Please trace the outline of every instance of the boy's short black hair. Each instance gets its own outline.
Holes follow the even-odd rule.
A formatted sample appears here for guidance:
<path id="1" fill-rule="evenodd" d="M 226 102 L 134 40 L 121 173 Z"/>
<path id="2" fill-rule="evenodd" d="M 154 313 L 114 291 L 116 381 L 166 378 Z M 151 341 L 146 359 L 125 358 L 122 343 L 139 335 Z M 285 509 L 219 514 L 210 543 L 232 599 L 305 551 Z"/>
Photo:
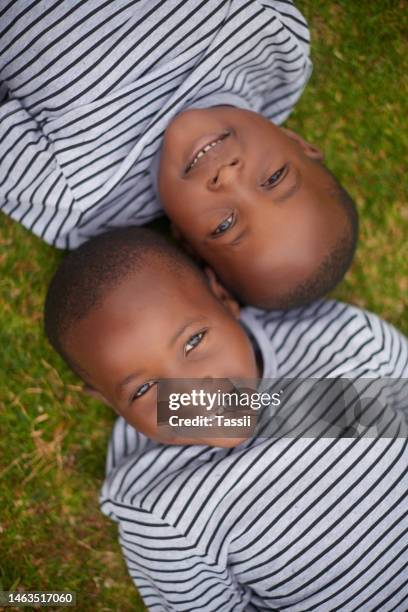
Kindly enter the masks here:
<path id="1" fill-rule="evenodd" d="M 66 352 L 65 339 L 72 326 L 86 317 L 92 309 L 100 305 L 109 292 L 116 288 L 128 274 L 157 263 L 173 272 L 184 273 L 188 268 L 205 280 L 205 276 L 189 257 L 167 238 L 157 232 L 144 228 L 130 226 L 109 231 L 92 238 L 63 258 L 49 285 L 44 306 L 44 326 L 46 335 L 54 349 L 62 356 L 76 373 L 81 374 Z"/>

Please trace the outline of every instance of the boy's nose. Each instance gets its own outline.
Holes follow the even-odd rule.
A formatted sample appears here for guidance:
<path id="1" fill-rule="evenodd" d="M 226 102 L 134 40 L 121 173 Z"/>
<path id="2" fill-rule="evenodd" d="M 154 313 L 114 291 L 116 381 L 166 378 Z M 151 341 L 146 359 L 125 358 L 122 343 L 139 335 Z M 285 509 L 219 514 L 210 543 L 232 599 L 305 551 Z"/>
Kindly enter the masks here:
<path id="1" fill-rule="evenodd" d="M 232 184 L 236 181 L 238 175 L 243 166 L 243 160 L 238 157 L 234 157 L 231 161 L 218 165 L 211 175 L 207 182 L 207 188 L 211 191 L 218 191 Z"/>

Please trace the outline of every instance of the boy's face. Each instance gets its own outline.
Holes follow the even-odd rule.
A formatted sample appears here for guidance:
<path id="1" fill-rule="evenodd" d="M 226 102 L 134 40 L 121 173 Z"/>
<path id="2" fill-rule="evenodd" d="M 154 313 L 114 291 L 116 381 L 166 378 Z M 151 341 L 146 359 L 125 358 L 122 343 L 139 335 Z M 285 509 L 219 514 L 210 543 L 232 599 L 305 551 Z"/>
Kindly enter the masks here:
<path id="1" fill-rule="evenodd" d="M 207 439 L 189 438 L 167 439 L 156 430 L 157 380 L 162 379 L 234 378 L 255 379 L 258 375 L 254 352 L 246 333 L 238 322 L 239 310 L 236 304 L 213 278 L 211 290 L 204 280 L 188 269 L 179 273 L 162 267 L 159 263 L 149 262 L 149 269 L 132 274 L 110 293 L 101 306 L 94 309 L 86 318 L 74 325 L 66 340 L 67 353 L 84 373 L 84 377 L 100 398 L 111 406 L 139 431 L 156 440 L 173 444 L 208 444 L 214 446 L 236 446 L 243 438 L 225 438 Z"/>
<path id="2" fill-rule="evenodd" d="M 295 135 L 278 127 L 257 113 L 230 107 L 215 107 L 202 110 L 188 110 L 175 117 L 166 130 L 161 153 L 158 186 L 163 205 L 177 232 L 202 258 L 212 266 L 226 286 L 248 303 L 269 308 L 286 306 L 284 298 L 314 275 L 334 246 L 345 240 L 352 242 L 353 230 L 349 211 L 332 196 L 333 178 L 319 161 L 322 157 L 319 151 Z"/>

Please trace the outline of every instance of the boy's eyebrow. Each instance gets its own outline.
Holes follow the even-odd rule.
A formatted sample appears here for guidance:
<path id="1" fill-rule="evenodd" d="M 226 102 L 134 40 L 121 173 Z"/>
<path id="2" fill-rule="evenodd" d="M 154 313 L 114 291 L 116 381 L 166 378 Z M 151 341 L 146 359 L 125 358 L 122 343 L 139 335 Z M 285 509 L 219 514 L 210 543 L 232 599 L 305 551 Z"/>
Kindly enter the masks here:
<path id="1" fill-rule="evenodd" d="M 170 341 L 168 346 L 171 347 L 177 340 L 185 331 L 188 327 L 194 323 L 197 323 L 203 320 L 204 320 L 205 317 L 195 317 L 187 320 L 178 330 L 172 337 Z"/>

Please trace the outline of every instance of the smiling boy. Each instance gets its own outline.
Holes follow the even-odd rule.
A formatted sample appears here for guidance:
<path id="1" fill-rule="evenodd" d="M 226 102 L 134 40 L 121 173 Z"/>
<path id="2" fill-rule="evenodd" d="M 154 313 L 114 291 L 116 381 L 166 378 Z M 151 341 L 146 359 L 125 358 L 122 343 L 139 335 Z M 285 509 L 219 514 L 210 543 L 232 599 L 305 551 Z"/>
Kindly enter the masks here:
<path id="1" fill-rule="evenodd" d="M 285 120 L 303 91 L 312 70 L 308 25 L 300 11 L 288 0 L 153 0 L 146 2 L 123 0 L 92 0 L 71 4 L 18 0 L 4 7 L 0 30 L 0 140 L 3 144 L 0 171 L 0 205 L 3 211 L 48 242 L 60 248 L 74 248 L 91 236 L 113 227 L 146 223 L 162 213 L 150 171 L 151 161 L 160 146 L 164 130 L 176 114 L 195 105 L 233 104 L 261 112 L 279 124 Z"/>
<path id="2" fill-rule="evenodd" d="M 240 309 L 211 273 L 208 280 L 181 252 L 163 238 L 146 230 L 130 228 L 111 232 L 91 240 L 63 260 L 50 285 L 45 306 L 45 326 L 50 341 L 99 398 L 111 405 L 119 415 L 110 443 L 106 478 L 101 494 L 101 510 L 118 523 L 120 544 L 130 573 L 149 610 L 231 612 L 287 609 L 296 612 L 311 609 L 327 612 L 327 608 L 349 610 L 374 609 L 403 612 L 408 594 L 404 571 L 406 560 L 407 425 L 397 405 L 397 385 L 408 375 L 408 340 L 373 314 L 333 301 L 318 301 L 309 306 L 284 312 L 268 312 L 253 308 Z M 324 437 L 284 436 L 237 438 L 192 437 L 165 439 L 156 427 L 157 382 L 164 378 L 283 378 L 389 378 L 389 407 L 377 437 Z M 327 408 L 328 396 L 322 396 L 319 403 Z"/>
<path id="3" fill-rule="evenodd" d="M 4 34 L 0 39 L 0 137 L 3 152 L 0 167 L 0 206 L 4 212 L 58 248 L 74 248 L 89 237 L 113 227 L 147 223 L 162 213 L 162 203 L 181 237 L 216 270 L 223 282 L 244 302 L 268 308 L 294 307 L 325 294 L 341 280 L 353 257 L 357 234 L 355 205 L 318 160 L 321 154 L 300 138 L 277 128 L 292 111 L 311 74 L 309 29 L 300 11 L 288 0 L 231 0 L 128 2 L 124 0 L 102 3 L 92 0 L 72 6 L 20 0 L 7 6 L 2 17 Z M 202 148 L 216 143 L 181 180 L 181 174 L 198 153 L 197 140 Z M 157 154 L 163 143 L 159 202 Z M 211 161 L 211 171 L 203 178 L 203 168 Z"/>
<path id="4" fill-rule="evenodd" d="M 158 187 L 164 207 L 178 234 L 203 259 L 211 265 L 225 285 L 246 303 L 266 308 L 287 308 L 309 302 L 325 294 L 341 280 L 352 261 L 357 241 L 358 221 L 354 203 L 346 192 L 321 162 L 323 156 L 317 149 L 292 132 L 280 128 L 257 113 L 232 107 L 223 106 L 206 109 L 185 111 L 175 118 L 166 130 L 160 158 Z"/>

